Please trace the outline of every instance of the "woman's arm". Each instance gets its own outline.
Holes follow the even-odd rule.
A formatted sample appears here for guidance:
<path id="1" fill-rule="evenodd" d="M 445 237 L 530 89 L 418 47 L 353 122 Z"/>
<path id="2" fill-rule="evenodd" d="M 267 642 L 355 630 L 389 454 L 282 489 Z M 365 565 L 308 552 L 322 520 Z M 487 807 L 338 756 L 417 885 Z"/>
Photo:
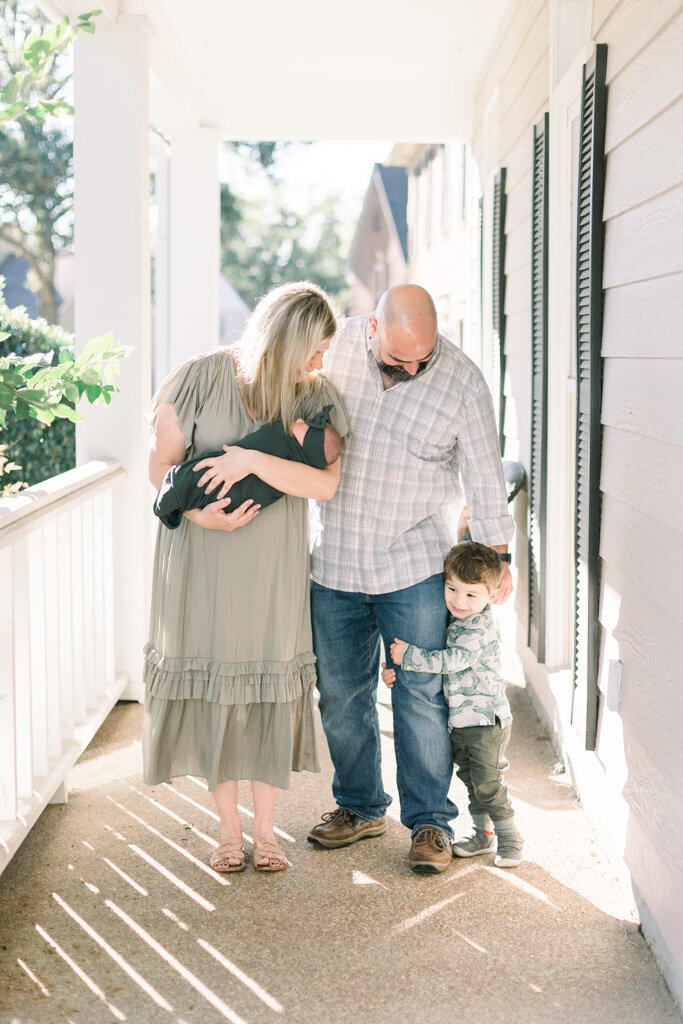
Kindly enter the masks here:
<path id="1" fill-rule="evenodd" d="M 271 486 L 292 496 L 328 500 L 334 496 L 339 482 L 341 466 L 340 458 L 322 470 L 307 465 L 276 457 L 254 450 L 248 450 L 237 447 L 224 446 L 225 455 L 203 460 L 195 467 L 195 472 L 204 470 L 198 482 L 209 493 L 222 485 L 216 494 L 219 498 L 226 494 L 235 482 L 252 473 Z"/>
<path id="2" fill-rule="evenodd" d="M 178 427 L 176 413 L 171 403 L 159 403 L 157 410 L 156 423 L 152 438 L 149 462 L 149 478 L 153 486 L 158 490 L 168 470 L 185 459 L 186 451 L 185 437 Z M 183 513 L 194 523 L 208 529 L 219 529 L 229 532 L 247 523 L 257 515 L 260 507 L 251 501 L 247 501 L 227 515 L 224 510 L 229 503 L 229 499 L 222 498 L 201 509 L 193 509 Z"/>
<path id="3" fill-rule="evenodd" d="M 185 437 L 178 427 L 176 414 L 172 404 L 168 403 L 160 403 L 157 408 L 155 428 L 152 437 L 149 461 L 149 478 L 153 486 L 158 490 L 168 469 L 184 460 L 186 453 L 186 446 Z"/>

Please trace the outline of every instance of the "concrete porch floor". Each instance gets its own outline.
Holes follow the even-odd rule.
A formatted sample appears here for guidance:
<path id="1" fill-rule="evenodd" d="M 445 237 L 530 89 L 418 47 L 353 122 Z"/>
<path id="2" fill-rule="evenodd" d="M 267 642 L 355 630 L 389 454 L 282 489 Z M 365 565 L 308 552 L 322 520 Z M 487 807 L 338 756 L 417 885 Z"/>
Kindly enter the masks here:
<path id="1" fill-rule="evenodd" d="M 510 695 L 515 717 L 509 782 L 527 844 L 527 861 L 517 870 L 493 869 L 491 856 L 456 861 L 444 875 L 417 878 L 407 867 L 408 834 L 399 822 L 395 799 L 388 835 L 334 852 L 311 847 L 304 837 L 321 812 L 331 808 L 329 759 L 321 733 L 322 774 L 293 776 L 291 789 L 280 796 L 277 820 L 292 866 L 280 875 L 256 874 L 249 865 L 244 874 L 218 877 L 205 866 L 216 834 L 211 797 L 200 780 L 182 779 L 172 786 L 144 787 L 140 781 L 142 708 L 135 704 L 118 704 L 73 771 L 68 805 L 49 806 L 0 879 L 0 1021 L 21 1024 L 98 1024 L 115 1020 L 145 1024 L 172 1021 L 182 1024 L 275 1024 L 399 1024 L 421 1020 L 436 1024 L 483 1020 L 496 1024 L 660 1024 L 681 1020 L 649 950 L 563 776 L 552 775 L 555 757 L 523 689 L 512 685 Z M 393 778 L 390 713 L 386 704 L 380 709 L 386 746 L 385 781 Z M 453 799 L 464 808 L 464 792 L 456 779 Z M 247 811 L 250 805 L 247 785 L 240 796 Z M 465 813 L 455 824 L 458 833 L 467 826 Z"/>

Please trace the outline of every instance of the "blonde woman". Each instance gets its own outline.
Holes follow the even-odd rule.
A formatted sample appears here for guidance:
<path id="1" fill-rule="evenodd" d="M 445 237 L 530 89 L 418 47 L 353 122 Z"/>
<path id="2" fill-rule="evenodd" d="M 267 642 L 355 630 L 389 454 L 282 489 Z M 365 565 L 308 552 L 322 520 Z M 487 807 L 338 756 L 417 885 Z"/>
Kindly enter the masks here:
<path id="1" fill-rule="evenodd" d="M 254 868 L 271 872 L 286 868 L 286 857 L 273 836 L 276 789 L 288 787 L 291 770 L 319 771 L 314 740 L 313 691 L 316 675 L 310 628 L 307 498 L 330 499 L 338 488 L 340 461 L 321 469 L 229 446 L 264 422 L 280 419 L 287 425 L 332 403 L 331 421 L 342 436 L 349 430 L 342 403 L 333 387 L 320 375 L 323 354 L 337 328 L 337 318 L 325 293 L 310 283 L 298 283 L 277 288 L 259 302 L 238 345 L 196 356 L 170 373 L 153 400 L 150 480 L 157 489 L 170 466 L 215 450 L 228 442 L 224 456 L 207 459 L 197 476 L 213 485 L 217 499 L 207 507 L 186 512 L 180 527 L 172 532 L 160 524 L 155 555 L 150 640 L 144 651 L 146 692 L 144 738 L 145 781 L 151 786 L 183 774 L 206 777 L 220 818 L 219 846 L 210 859 L 217 872 L 243 871 L 245 859 L 238 805 L 238 780 L 250 780 L 253 799 Z M 228 487 L 251 472 L 286 494 L 284 498 L 261 512 L 252 502 L 226 510 Z"/>

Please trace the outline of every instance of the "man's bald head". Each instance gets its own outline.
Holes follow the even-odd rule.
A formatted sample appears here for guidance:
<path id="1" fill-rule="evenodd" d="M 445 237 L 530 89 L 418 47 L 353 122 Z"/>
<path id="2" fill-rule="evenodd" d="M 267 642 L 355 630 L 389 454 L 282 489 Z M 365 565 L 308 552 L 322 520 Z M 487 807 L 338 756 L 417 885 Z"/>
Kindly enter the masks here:
<path id="1" fill-rule="evenodd" d="M 382 295 L 377 305 L 376 318 L 382 328 L 390 329 L 396 325 L 411 329 L 411 333 L 421 333 L 425 328 L 432 336 L 436 333 L 437 317 L 434 303 L 428 292 L 420 286 L 412 284 L 391 287 Z"/>
<path id="2" fill-rule="evenodd" d="M 374 340 L 376 359 L 384 374 L 396 381 L 410 379 L 426 368 L 435 348 L 437 337 L 437 320 L 435 307 L 432 298 L 424 288 L 416 285 L 400 285 L 389 289 L 380 298 L 375 315 L 369 319 L 371 333 Z"/>

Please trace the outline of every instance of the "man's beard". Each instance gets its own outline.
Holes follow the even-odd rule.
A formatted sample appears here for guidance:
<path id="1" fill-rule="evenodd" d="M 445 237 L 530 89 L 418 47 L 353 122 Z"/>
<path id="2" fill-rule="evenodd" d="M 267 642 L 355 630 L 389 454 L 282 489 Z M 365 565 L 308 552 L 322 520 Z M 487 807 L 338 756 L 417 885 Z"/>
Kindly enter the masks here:
<path id="1" fill-rule="evenodd" d="M 412 380 L 428 367 L 430 361 L 420 362 L 418 365 L 418 369 L 415 374 L 410 374 L 400 365 L 387 364 L 376 358 L 377 365 L 383 375 L 396 382 L 404 382 Z"/>

